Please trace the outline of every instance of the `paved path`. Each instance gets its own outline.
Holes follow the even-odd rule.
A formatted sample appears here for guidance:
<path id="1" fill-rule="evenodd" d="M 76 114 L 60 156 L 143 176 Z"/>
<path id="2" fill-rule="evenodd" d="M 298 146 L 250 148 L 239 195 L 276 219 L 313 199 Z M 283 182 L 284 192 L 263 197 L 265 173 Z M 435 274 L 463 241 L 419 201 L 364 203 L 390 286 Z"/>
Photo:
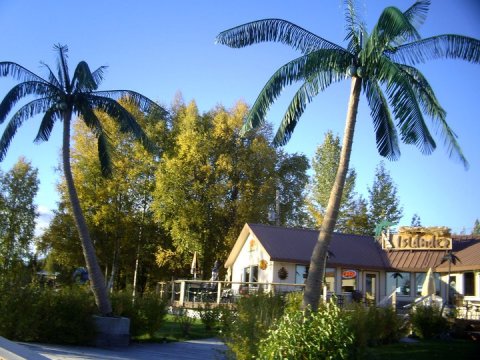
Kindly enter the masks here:
<path id="1" fill-rule="evenodd" d="M 156 359 L 169 360 L 192 360 L 199 359 L 225 360 L 227 347 L 219 339 L 214 338 L 210 339 L 194 340 L 189 341 L 169 343 L 133 344 L 125 348 L 108 349 L 104 349 L 89 347 L 79 347 L 25 343 L 20 343 L 30 350 L 40 354 L 48 359 L 55 360 L 142 360 Z"/>

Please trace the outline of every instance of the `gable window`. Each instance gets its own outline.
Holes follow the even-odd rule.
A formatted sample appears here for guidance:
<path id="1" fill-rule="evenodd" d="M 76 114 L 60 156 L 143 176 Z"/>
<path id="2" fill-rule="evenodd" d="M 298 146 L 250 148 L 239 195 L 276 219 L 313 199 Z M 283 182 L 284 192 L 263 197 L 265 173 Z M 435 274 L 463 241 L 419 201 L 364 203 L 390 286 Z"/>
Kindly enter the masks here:
<path id="1" fill-rule="evenodd" d="M 464 295 L 467 296 L 475 296 L 475 279 L 474 272 L 465 272 L 464 275 Z"/>
<path id="2" fill-rule="evenodd" d="M 253 266 L 245 267 L 243 273 L 243 282 L 258 282 L 258 265 Z"/>

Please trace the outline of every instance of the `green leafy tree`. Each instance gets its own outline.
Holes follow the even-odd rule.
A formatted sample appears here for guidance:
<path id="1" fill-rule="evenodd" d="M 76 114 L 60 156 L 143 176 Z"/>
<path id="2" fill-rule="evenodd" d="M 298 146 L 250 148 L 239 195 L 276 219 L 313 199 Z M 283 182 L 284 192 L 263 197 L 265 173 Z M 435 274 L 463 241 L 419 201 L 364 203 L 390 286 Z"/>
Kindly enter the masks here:
<path id="1" fill-rule="evenodd" d="M 334 184 L 340 158 L 341 150 L 340 139 L 329 130 L 325 135 L 324 142 L 317 147 L 312 163 L 314 174 L 312 178 L 310 204 L 309 208 L 312 216 L 316 221 L 316 225 L 320 226 L 324 218 L 333 184 Z M 342 232 L 346 232 L 347 228 L 346 222 L 350 219 L 353 212 L 355 191 L 356 173 L 354 169 L 349 169 L 346 178 L 338 215 L 336 226 L 336 230 Z"/>
<path id="2" fill-rule="evenodd" d="M 403 210 L 400 205 L 400 201 L 397 194 L 397 188 L 382 160 L 376 168 L 374 181 L 371 188 L 368 189 L 370 201 L 369 208 L 370 220 L 374 227 L 383 221 L 387 221 L 394 224 L 397 224 L 403 216 Z M 372 227 L 372 235 L 374 229 Z"/>
<path id="3" fill-rule="evenodd" d="M 244 223 L 250 221 L 266 221 L 269 207 L 273 202 L 275 191 L 275 167 L 276 153 L 262 133 L 252 134 L 247 138 L 243 139 L 238 135 L 248 108 L 241 102 L 229 111 L 220 107 L 203 115 L 199 114 L 196 104 L 192 101 L 189 105 L 178 104 L 173 112 L 172 135 L 173 148 L 165 154 L 156 174 L 156 187 L 154 195 L 154 209 L 156 218 L 168 230 L 173 242 L 171 247 L 158 248 L 158 264 L 170 264 L 172 269 L 188 270 L 195 250 L 198 254 L 203 272 L 207 277 L 216 259 L 225 259 Z"/>
<path id="4" fill-rule="evenodd" d="M 11 170 L 4 174 L 0 173 L 0 265 L 3 275 L 15 270 L 16 266 L 23 263 L 31 254 L 31 245 L 33 245 L 35 226 L 35 221 L 37 214 L 34 199 L 38 191 L 39 184 L 38 175 L 38 170 L 31 165 L 25 158 L 21 157 L 14 165 Z"/>
<path id="5" fill-rule="evenodd" d="M 307 172 L 309 168 L 309 162 L 305 155 L 301 154 L 288 154 L 279 150 L 277 158 L 276 173 L 278 187 L 279 217 L 279 223 L 284 226 L 297 227 L 303 227 L 309 225 L 310 219 L 306 206 L 306 190 L 308 183 L 308 177 Z"/>
<path id="6" fill-rule="evenodd" d="M 345 220 L 344 228 L 341 230 L 345 233 L 361 235 L 372 235 L 372 223 L 369 215 L 368 208 L 368 202 L 361 196 L 353 200 L 352 204 L 349 209 L 350 213 L 348 218 Z"/>
<path id="7" fill-rule="evenodd" d="M 289 140 L 307 104 L 332 84 L 349 78 L 351 82 L 350 96 L 347 112 L 341 158 L 336 178 L 319 234 L 319 238 L 312 255 L 304 296 L 304 305 L 310 305 L 316 310 L 320 298 L 324 273 L 323 265 L 339 211 L 351 153 L 360 95 L 364 92 L 371 110 L 378 152 L 392 161 L 400 156 L 399 141 L 417 146 L 423 154 L 429 154 L 437 147 L 424 120 L 424 113 L 432 119 L 434 124 L 439 130 L 450 156 L 455 156 L 467 167 L 467 162 L 457 142 L 456 136 L 446 121 L 446 113 L 441 107 L 426 79 L 414 65 L 438 58 L 459 59 L 478 64 L 480 60 L 480 41 L 466 36 L 446 34 L 422 39 L 417 29 L 425 20 L 430 4 L 428 0 L 416 2 L 404 12 L 395 7 L 386 7 L 372 31 L 368 33 L 364 24 L 357 16 L 352 0 L 346 0 L 346 23 L 348 46 L 344 48 L 285 20 L 277 19 L 264 19 L 238 26 L 220 33 L 216 42 L 237 48 L 268 41 L 284 43 L 301 52 L 300 56 L 279 68 L 268 81 L 257 98 L 244 124 L 244 132 L 264 124 L 266 112 L 284 88 L 295 82 L 301 83 L 289 105 L 274 139 L 275 145 L 283 145 Z"/>
<path id="8" fill-rule="evenodd" d="M 126 90 L 97 91 L 98 87 L 103 78 L 105 67 L 101 67 L 92 72 L 86 62 L 82 61 L 77 65 L 71 78 L 67 63 L 67 54 L 68 50 L 66 46 L 56 45 L 55 49 L 58 53 L 58 70 L 56 75 L 46 64 L 47 78 L 42 78 L 16 63 L 10 62 L 0 62 L 0 76 L 10 76 L 19 82 L 6 95 L 0 105 L 0 123 L 3 123 L 12 110 L 22 99 L 34 97 L 34 99 L 21 106 L 11 117 L 0 140 L 0 161 L 4 159 L 10 144 L 18 128 L 27 120 L 37 115 L 44 114 L 35 141 L 39 142 L 48 140 L 56 121 L 62 121 L 63 128 L 62 165 L 73 215 L 79 235 L 95 301 L 101 314 L 106 315 L 112 313 L 111 304 L 107 293 L 104 279 L 80 204 L 72 175 L 70 160 L 70 129 L 73 115 L 78 115 L 92 131 L 97 141 L 102 174 L 108 176 L 111 172 L 110 146 L 108 136 L 94 110 L 100 110 L 108 114 L 120 124 L 121 131 L 131 133 L 146 146 L 152 147 L 146 135 L 135 119 L 116 99 L 126 97 L 143 111 L 148 111 L 153 107 L 159 107 L 153 101 L 138 93 Z"/>

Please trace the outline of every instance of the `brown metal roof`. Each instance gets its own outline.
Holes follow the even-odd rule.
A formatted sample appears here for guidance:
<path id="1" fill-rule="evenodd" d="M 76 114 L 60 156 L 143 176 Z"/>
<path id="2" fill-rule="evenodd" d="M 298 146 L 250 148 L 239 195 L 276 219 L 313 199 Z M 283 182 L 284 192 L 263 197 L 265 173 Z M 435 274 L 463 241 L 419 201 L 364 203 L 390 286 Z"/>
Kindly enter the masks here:
<path id="1" fill-rule="evenodd" d="M 300 264 L 309 264 L 312 252 L 318 237 L 318 231 L 309 229 L 287 228 L 255 224 L 248 224 L 251 230 L 269 254 L 272 260 L 277 261 L 294 262 Z M 328 250 L 334 255 L 327 260 L 327 266 L 336 266 L 355 267 L 367 269 L 383 269 L 388 267 L 388 260 L 384 252 L 373 237 L 356 235 L 334 233 Z"/>
<path id="2" fill-rule="evenodd" d="M 456 264 L 452 264 L 451 267 L 452 271 L 459 271 L 476 270 L 480 269 L 480 236 L 468 236 L 470 237 L 462 236 L 453 237 L 453 247 L 452 252 L 457 256 L 459 260 Z M 444 262 L 437 267 L 437 271 L 444 272 L 448 271 L 448 262 Z"/>
<path id="3" fill-rule="evenodd" d="M 327 260 L 327 266 L 338 266 L 367 269 L 376 269 L 410 271 L 425 271 L 430 267 L 442 272 L 448 269 L 448 263 L 441 263 L 447 251 L 389 250 L 383 250 L 380 245 L 373 237 L 338 233 L 334 233 L 328 250 L 334 255 Z M 318 230 L 294 228 L 287 228 L 257 224 L 247 224 L 241 236 L 246 238 L 248 228 L 261 243 L 270 256 L 272 260 L 277 261 L 294 262 L 300 264 L 309 264 L 312 252 L 318 237 Z M 452 270 L 471 270 L 480 268 L 480 237 L 472 237 L 463 239 L 453 236 L 453 251 L 460 260 L 456 265 L 452 265 Z"/>

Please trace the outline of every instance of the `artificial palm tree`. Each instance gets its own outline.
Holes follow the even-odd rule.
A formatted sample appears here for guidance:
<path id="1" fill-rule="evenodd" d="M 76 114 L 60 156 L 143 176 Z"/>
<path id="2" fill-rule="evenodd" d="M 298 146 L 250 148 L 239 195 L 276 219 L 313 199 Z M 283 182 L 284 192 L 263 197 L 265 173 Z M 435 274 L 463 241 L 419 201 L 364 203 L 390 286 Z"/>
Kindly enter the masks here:
<path id="1" fill-rule="evenodd" d="M 118 122 L 121 131 L 130 133 L 148 148 L 154 149 L 146 135 L 133 116 L 116 99 L 125 98 L 132 102 L 143 111 L 148 111 L 157 104 L 141 94 L 127 90 L 98 91 L 98 86 L 103 78 L 105 66 L 91 72 L 87 63 L 83 61 L 78 64 L 71 79 L 67 64 L 68 47 L 58 45 L 54 47 L 58 54 L 58 64 L 57 75 L 45 64 L 49 76 L 45 79 L 12 62 L 0 62 L 0 76 L 10 76 L 19 81 L 6 95 L 0 105 L 0 124 L 3 123 L 16 104 L 27 97 L 34 97 L 17 110 L 11 117 L 0 140 L 0 162 L 4 159 L 10 144 L 18 128 L 27 120 L 39 114 L 43 114 L 35 142 L 48 141 L 55 122 L 63 120 L 62 164 L 75 223 L 78 231 L 95 300 L 101 314 L 110 315 L 112 310 L 103 275 L 100 269 L 94 248 L 79 201 L 72 174 L 70 162 L 70 130 L 73 114 L 79 116 L 95 135 L 98 141 L 98 154 L 103 175 L 107 176 L 112 172 L 109 151 L 110 146 L 108 136 L 94 110 L 102 111 Z"/>
<path id="2" fill-rule="evenodd" d="M 446 121 L 446 115 L 427 80 L 414 65 L 439 58 L 462 59 L 477 64 L 480 59 L 480 40 L 458 35 L 441 35 L 422 39 L 417 30 L 426 18 L 430 2 L 426 0 L 418 1 L 404 12 L 394 7 L 384 9 L 371 33 L 367 33 L 365 25 L 356 16 L 353 0 L 346 0 L 347 37 L 348 45 L 344 48 L 287 21 L 279 19 L 265 19 L 238 26 L 220 33 L 217 37 L 216 42 L 237 48 L 268 41 L 285 43 L 303 54 L 279 68 L 268 81 L 258 96 L 244 124 L 244 132 L 264 124 L 266 112 L 284 88 L 295 82 L 301 83 L 286 111 L 274 139 L 274 145 L 282 146 L 289 140 L 307 104 L 317 95 L 333 84 L 350 78 L 351 84 L 341 156 L 337 173 L 317 242 L 312 255 L 304 296 L 304 305 L 311 305 L 315 310 L 318 305 L 323 276 L 323 262 L 336 222 L 349 163 L 359 101 L 362 91 L 366 97 L 371 111 L 379 154 L 393 161 L 400 156 L 399 137 L 404 143 L 416 145 L 424 154 L 429 154 L 437 147 L 423 116 L 428 115 L 438 128 L 451 156 L 456 156 L 467 167 L 467 162 L 457 142 L 456 136 Z"/>

